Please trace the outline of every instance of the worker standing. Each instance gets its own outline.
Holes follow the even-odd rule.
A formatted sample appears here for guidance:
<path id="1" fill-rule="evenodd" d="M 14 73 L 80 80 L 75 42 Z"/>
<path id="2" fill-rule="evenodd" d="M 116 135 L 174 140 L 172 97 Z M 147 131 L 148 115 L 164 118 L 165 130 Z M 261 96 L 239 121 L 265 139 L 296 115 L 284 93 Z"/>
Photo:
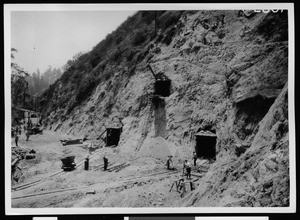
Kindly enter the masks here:
<path id="1" fill-rule="evenodd" d="M 15 142 L 17 148 L 18 146 L 18 142 L 19 138 L 17 130 L 15 133 Z"/>
<path id="2" fill-rule="evenodd" d="M 187 170 L 186 171 L 186 173 L 187 179 L 191 179 L 191 167 L 189 162 L 187 161 L 189 160 L 185 160 L 183 169 Z"/>
<path id="3" fill-rule="evenodd" d="M 104 171 L 106 171 L 108 166 L 108 160 L 104 155 L 103 159 L 104 163 Z"/>
<path id="4" fill-rule="evenodd" d="M 196 166 L 197 162 L 196 164 L 197 159 L 197 155 L 195 151 L 193 152 L 194 166 Z"/>
<path id="5" fill-rule="evenodd" d="M 168 156 L 167 159 L 166 163 L 168 171 L 170 168 L 170 156 Z"/>
<path id="6" fill-rule="evenodd" d="M 16 133 L 20 135 L 21 135 L 21 127 L 18 123 L 16 126 Z"/>
<path id="7" fill-rule="evenodd" d="M 26 131 L 25 130 L 26 137 L 26 141 L 30 140 L 29 139 L 30 133 L 30 131 L 28 127 Z"/>
<path id="8" fill-rule="evenodd" d="M 87 157 L 85 159 L 84 168 L 85 170 L 89 170 L 89 155 L 87 155 Z"/>
<path id="9" fill-rule="evenodd" d="M 89 154 L 91 154 L 93 150 L 93 146 L 94 148 L 93 143 L 92 141 L 91 144 L 90 142 L 88 146 L 89 152 Z"/>
<path id="10" fill-rule="evenodd" d="M 173 161 L 172 160 L 172 156 L 168 156 L 167 163 L 167 169 L 170 170 L 174 170 Z"/>

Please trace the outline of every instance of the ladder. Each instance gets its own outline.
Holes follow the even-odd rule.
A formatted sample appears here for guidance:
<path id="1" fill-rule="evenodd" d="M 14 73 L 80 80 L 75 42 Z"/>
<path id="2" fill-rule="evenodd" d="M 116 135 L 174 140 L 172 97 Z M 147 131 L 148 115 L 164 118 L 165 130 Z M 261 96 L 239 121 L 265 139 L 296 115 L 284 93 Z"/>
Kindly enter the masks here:
<path id="1" fill-rule="evenodd" d="M 135 149 L 135 151 L 139 151 L 143 143 L 146 138 L 149 128 L 150 123 L 151 125 L 152 114 L 154 107 L 153 103 L 152 102 L 153 95 L 152 94 L 148 94 L 146 110 L 147 117 L 142 126 L 141 133 L 141 137 Z"/>

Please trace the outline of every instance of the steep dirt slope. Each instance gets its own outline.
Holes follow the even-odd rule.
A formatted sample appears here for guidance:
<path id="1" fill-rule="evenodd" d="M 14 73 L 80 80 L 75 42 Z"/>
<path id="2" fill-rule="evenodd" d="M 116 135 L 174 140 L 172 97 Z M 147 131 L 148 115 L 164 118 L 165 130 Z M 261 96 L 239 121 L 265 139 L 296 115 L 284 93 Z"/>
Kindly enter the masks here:
<path id="1" fill-rule="evenodd" d="M 287 99 L 287 88 L 283 88 L 287 81 L 288 44 L 287 39 L 287 13 L 257 13 L 250 18 L 238 16 L 238 11 L 192 11 L 179 13 L 179 19 L 165 29 L 161 29 L 156 37 L 146 40 L 143 46 L 144 51 L 137 53 L 136 63 L 124 60 L 128 55 L 121 52 L 122 61 L 115 63 L 111 61 L 103 67 L 103 60 L 95 68 L 104 68 L 103 72 L 110 70 L 109 78 L 99 81 L 88 97 L 78 106 L 68 110 L 69 106 L 59 106 L 54 110 L 50 108 L 48 126 L 52 130 L 86 137 L 103 146 L 103 142 L 96 139 L 113 120 L 119 117 L 124 125 L 118 149 L 123 158 L 135 159 L 144 156 L 151 144 L 151 138 L 156 140 L 157 136 L 165 138 L 163 145 L 167 145 L 170 152 L 178 162 L 191 157 L 196 143 L 194 135 L 201 130 L 207 130 L 217 133 L 217 160 L 202 181 L 203 185 L 188 197 L 183 206 L 285 206 L 289 204 L 288 153 Z M 153 91 L 154 79 L 147 66 L 149 62 L 156 73 L 163 72 L 171 81 L 171 96 L 163 98 L 161 106 L 151 107 L 148 97 Z M 74 90 L 67 91 L 62 81 L 56 83 L 57 94 L 67 94 L 73 99 L 75 95 Z M 274 136 L 278 129 L 281 130 L 278 137 Z M 107 60 L 113 60 L 112 54 Z"/>

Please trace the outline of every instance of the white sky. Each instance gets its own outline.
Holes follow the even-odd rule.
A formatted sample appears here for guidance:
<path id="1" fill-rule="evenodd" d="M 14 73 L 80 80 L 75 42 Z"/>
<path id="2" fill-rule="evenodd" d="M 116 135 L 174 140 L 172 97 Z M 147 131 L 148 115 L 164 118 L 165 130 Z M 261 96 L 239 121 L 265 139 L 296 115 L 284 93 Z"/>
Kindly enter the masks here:
<path id="1" fill-rule="evenodd" d="M 62 66 L 77 53 L 81 51 L 88 52 L 98 43 L 119 26 L 129 16 L 133 15 L 136 11 L 122 11 L 117 11 L 22 11 L 11 11 L 11 46 L 19 51 L 15 56 L 15 62 L 20 66 L 30 73 L 35 72 L 38 67 L 43 73 L 50 65 L 54 68 Z"/>

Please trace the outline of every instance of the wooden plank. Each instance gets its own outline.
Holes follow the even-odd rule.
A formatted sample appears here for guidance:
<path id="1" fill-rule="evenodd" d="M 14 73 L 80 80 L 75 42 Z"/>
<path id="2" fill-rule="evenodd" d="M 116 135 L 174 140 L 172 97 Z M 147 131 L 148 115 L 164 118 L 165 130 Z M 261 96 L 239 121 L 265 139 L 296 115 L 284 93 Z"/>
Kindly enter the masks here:
<path id="1" fill-rule="evenodd" d="M 15 158 L 11 164 L 12 167 L 14 167 L 19 160 L 19 158 Z"/>
<path id="2" fill-rule="evenodd" d="M 131 165 L 129 164 L 125 164 L 125 165 L 115 170 L 115 172 L 118 172 L 123 169 Z"/>
<path id="3" fill-rule="evenodd" d="M 20 199 L 30 197 L 36 196 L 49 194 L 61 192 L 75 190 L 79 189 L 77 188 L 67 188 L 69 189 L 64 189 L 51 191 L 39 193 L 34 194 L 30 194 L 23 196 L 14 197 L 11 199 Z"/>

